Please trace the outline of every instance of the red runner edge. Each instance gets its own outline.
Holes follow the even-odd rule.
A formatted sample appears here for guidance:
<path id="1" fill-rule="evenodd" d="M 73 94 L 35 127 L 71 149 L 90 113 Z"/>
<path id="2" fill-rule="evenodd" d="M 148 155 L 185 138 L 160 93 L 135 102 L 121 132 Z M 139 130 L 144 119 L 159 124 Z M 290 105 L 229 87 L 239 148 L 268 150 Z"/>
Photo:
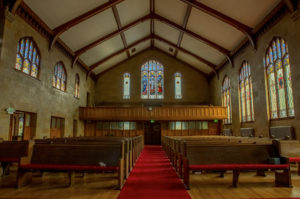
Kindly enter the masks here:
<path id="1" fill-rule="evenodd" d="M 191 199 L 183 184 L 172 167 L 169 160 L 165 154 L 161 146 L 145 146 L 142 152 L 131 173 L 119 195 L 118 199 L 131 199 L 135 198 L 142 199 Z"/>

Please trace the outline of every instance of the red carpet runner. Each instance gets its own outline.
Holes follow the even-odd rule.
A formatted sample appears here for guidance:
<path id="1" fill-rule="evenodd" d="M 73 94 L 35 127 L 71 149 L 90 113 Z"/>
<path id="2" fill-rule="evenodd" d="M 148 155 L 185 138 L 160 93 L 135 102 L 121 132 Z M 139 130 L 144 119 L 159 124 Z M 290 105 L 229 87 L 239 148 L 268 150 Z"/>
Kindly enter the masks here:
<path id="1" fill-rule="evenodd" d="M 161 146 L 145 146 L 136 164 L 119 195 L 118 199 L 191 199 L 188 193 L 185 189 L 182 183 L 176 174 L 172 167 Z"/>

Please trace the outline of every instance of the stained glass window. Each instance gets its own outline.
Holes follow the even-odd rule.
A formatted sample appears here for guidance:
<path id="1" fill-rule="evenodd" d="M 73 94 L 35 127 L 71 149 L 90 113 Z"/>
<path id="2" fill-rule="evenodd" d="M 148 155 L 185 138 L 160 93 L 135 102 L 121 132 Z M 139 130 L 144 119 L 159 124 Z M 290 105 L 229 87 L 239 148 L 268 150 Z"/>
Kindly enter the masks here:
<path id="1" fill-rule="evenodd" d="M 181 74 L 179 73 L 175 73 L 175 99 L 181 99 L 182 97 L 182 91 L 181 78 Z"/>
<path id="2" fill-rule="evenodd" d="M 53 83 L 53 87 L 54 87 L 60 90 L 65 91 L 66 89 L 66 83 L 67 81 L 65 68 L 62 62 L 58 62 L 55 66 L 54 70 Z"/>
<path id="3" fill-rule="evenodd" d="M 15 69 L 23 72 L 35 78 L 38 78 L 40 65 L 39 61 L 40 59 L 40 54 L 37 46 L 33 39 L 29 37 L 25 37 L 20 39 L 18 43 L 17 50 L 16 60 Z"/>
<path id="4" fill-rule="evenodd" d="M 247 63 L 249 62 L 244 61 L 242 65 L 240 70 L 239 81 L 239 91 L 240 97 L 239 95 L 240 101 L 240 109 L 241 121 L 244 122 L 254 121 L 254 117 L 253 98 L 252 85 L 251 72 L 250 65 Z"/>
<path id="5" fill-rule="evenodd" d="M 222 88 L 222 105 L 226 107 L 227 107 L 227 117 L 224 121 L 224 124 L 231 124 L 232 122 L 232 117 L 231 104 L 231 100 L 230 83 L 230 79 L 226 76 L 225 76 L 223 81 Z"/>
<path id="6" fill-rule="evenodd" d="M 125 73 L 123 76 L 123 99 L 130 99 L 130 75 L 129 73 Z"/>
<path id="7" fill-rule="evenodd" d="M 292 88 L 291 75 L 289 57 L 288 50 L 286 42 L 283 38 L 275 37 L 271 42 L 267 50 L 264 60 L 267 81 L 267 92 L 268 94 L 270 118 L 273 119 L 291 117 L 295 116 L 294 110 L 294 106 Z"/>
<path id="8" fill-rule="evenodd" d="M 163 65 L 162 65 L 158 62 L 154 60 L 151 60 L 142 65 L 141 70 L 141 98 L 144 99 L 163 99 L 164 97 L 164 71 Z"/>
<path id="9" fill-rule="evenodd" d="M 80 89 L 80 78 L 78 74 L 76 74 L 75 79 L 75 91 L 74 96 L 77 98 L 81 97 L 80 96 L 80 91 L 79 93 Z"/>

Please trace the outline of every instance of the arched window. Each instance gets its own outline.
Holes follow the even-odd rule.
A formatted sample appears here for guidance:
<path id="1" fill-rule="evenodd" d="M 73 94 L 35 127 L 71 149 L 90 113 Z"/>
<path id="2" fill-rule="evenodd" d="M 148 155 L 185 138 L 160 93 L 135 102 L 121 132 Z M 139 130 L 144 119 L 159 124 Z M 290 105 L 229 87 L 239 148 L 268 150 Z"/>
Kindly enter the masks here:
<path id="1" fill-rule="evenodd" d="M 240 103 L 240 107 L 241 121 L 244 122 L 254 121 L 254 113 L 253 100 L 252 85 L 251 72 L 250 65 L 247 63 L 249 62 L 244 61 L 242 65 L 240 70 L 239 81 L 239 85 Z"/>
<path id="2" fill-rule="evenodd" d="M 163 65 L 162 65 L 158 62 L 154 60 L 151 60 L 142 65 L 141 70 L 141 98 L 144 99 L 163 99 L 164 97 L 164 78 Z"/>
<path id="3" fill-rule="evenodd" d="M 265 68 L 266 70 L 267 88 L 270 116 L 271 119 L 291 117 L 295 116 L 294 109 L 294 105 L 292 89 L 291 74 L 289 58 L 288 49 L 286 42 L 283 38 L 275 37 L 271 42 L 266 52 L 264 60 Z"/>
<path id="4" fill-rule="evenodd" d="M 60 90 L 65 91 L 66 89 L 66 81 L 67 83 L 66 71 L 63 63 L 62 62 L 58 62 L 55 66 L 53 80 L 53 87 L 54 87 Z"/>
<path id="5" fill-rule="evenodd" d="M 130 75 L 129 73 L 125 73 L 123 76 L 123 99 L 130 99 Z"/>
<path id="6" fill-rule="evenodd" d="M 39 74 L 40 62 L 40 53 L 38 48 L 36 44 L 32 38 L 30 37 L 25 37 L 20 39 L 17 48 L 17 53 L 16 60 L 15 69 L 19 70 L 35 78 L 38 78 Z"/>
<path id="7" fill-rule="evenodd" d="M 179 72 L 175 73 L 175 83 L 174 81 L 175 85 L 175 99 L 181 99 L 182 97 L 182 87 L 181 82 L 182 84 L 181 79 L 181 73 L 177 73 Z"/>
<path id="8" fill-rule="evenodd" d="M 75 98 L 79 98 L 80 96 L 79 89 L 80 91 L 80 78 L 78 74 L 76 74 L 75 79 L 75 90 L 74 94 Z"/>
<path id="9" fill-rule="evenodd" d="M 232 122 L 231 104 L 230 81 L 230 79 L 226 76 L 225 76 L 223 81 L 222 88 L 222 105 L 227 107 L 227 119 L 224 120 L 224 123 L 227 124 L 231 124 Z"/>

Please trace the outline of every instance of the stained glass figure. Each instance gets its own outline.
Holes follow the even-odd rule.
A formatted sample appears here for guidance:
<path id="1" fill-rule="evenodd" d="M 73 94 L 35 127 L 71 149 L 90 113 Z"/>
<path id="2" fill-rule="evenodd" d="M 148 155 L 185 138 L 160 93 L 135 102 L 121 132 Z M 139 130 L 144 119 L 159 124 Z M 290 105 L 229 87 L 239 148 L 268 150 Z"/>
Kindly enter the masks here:
<path id="1" fill-rule="evenodd" d="M 75 79 L 75 93 L 74 94 L 75 98 L 78 98 L 79 99 L 80 94 L 79 89 L 80 91 L 80 78 L 78 74 L 76 74 Z"/>
<path id="2" fill-rule="evenodd" d="M 292 89 L 291 74 L 290 67 L 288 50 L 287 45 L 284 39 L 279 37 L 275 37 L 272 41 L 270 45 L 267 50 L 266 55 L 265 65 L 267 82 L 267 89 L 270 114 L 271 119 L 291 117 L 295 116 L 294 110 L 294 106 Z M 268 63 L 268 57 L 272 57 L 272 61 Z"/>
<path id="3" fill-rule="evenodd" d="M 182 91 L 181 78 L 181 74 L 179 73 L 175 73 L 175 83 L 174 81 L 175 85 L 175 99 L 181 99 L 182 97 Z"/>
<path id="4" fill-rule="evenodd" d="M 53 83 L 53 87 L 54 87 L 60 90 L 65 91 L 66 89 L 66 82 L 67 78 L 66 77 L 66 73 L 65 68 L 62 62 L 58 62 L 55 66 L 54 71 Z"/>
<path id="5" fill-rule="evenodd" d="M 241 120 L 242 122 L 246 122 L 253 121 L 254 119 L 253 97 L 252 88 L 251 74 L 250 65 L 247 63 L 249 62 L 244 61 L 242 65 L 240 70 L 239 81 L 240 102 L 240 108 Z"/>
<path id="6" fill-rule="evenodd" d="M 231 124 L 232 122 L 231 104 L 231 100 L 230 85 L 230 79 L 226 76 L 225 76 L 223 81 L 222 88 L 222 98 L 223 98 L 222 100 L 223 104 L 222 105 L 226 107 L 227 107 L 227 119 L 224 120 L 224 123 L 227 124 Z"/>
<path id="7" fill-rule="evenodd" d="M 123 99 L 130 99 L 130 75 L 129 73 L 125 73 L 123 76 Z"/>
<path id="8" fill-rule="evenodd" d="M 40 55 L 37 46 L 31 37 L 25 37 L 21 38 L 19 42 L 17 47 L 17 51 L 15 69 L 23 72 L 35 78 L 38 78 L 40 65 L 39 60 Z"/>
<path id="9" fill-rule="evenodd" d="M 141 98 L 144 99 L 163 99 L 164 97 L 164 77 L 163 66 L 158 62 L 154 60 L 151 60 L 147 62 L 141 67 Z"/>

